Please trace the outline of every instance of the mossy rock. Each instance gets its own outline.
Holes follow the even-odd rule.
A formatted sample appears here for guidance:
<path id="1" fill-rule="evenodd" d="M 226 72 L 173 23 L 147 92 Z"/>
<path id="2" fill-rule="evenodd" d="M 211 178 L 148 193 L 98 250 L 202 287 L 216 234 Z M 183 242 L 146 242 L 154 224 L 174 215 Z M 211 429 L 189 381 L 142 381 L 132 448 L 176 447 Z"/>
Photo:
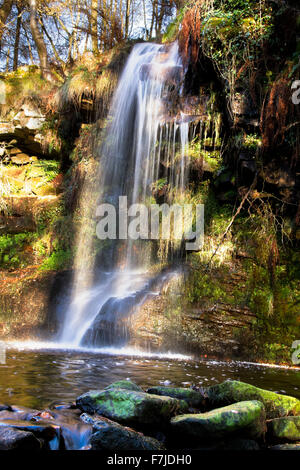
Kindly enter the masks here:
<path id="1" fill-rule="evenodd" d="M 146 450 L 150 451 L 159 450 L 163 450 L 165 449 L 162 443 L 153 438 L 145 436 L 143 434 L 123 426 L 108 419 L 98 416 L 90 416 L 84 413 L 81 417 L 82 421 L 93 426 L 93 433 L 90 440 L 92 450 L 121 451 L 127 451 L 134 450 L 139 451 Z"/>
<path id="2" fill-rule="evenodd" d="M 266 431 L 265 412 L 264 405 L 259 401 L 245 401 L 200 414 L 187 414 L 175 417 L 171 421 L 173 432 L 193 441 L 205 441 L 225 438 L 231 435 L 239 435 L 251 439 L 255 439 L 263 437 Z"/>
<path id="3" fill-rule="evenodd" d="M 268 422 L 268 432 L 272 438 L 285 441 L 300 441 L 300 416 L 288 416 L 290 417 L 279 418 L 272 420 Z"/>
<path id="4" fill-rule="evenodd" d="M 228 380 L 220 384 L 212 386 L 207 389 L 208 402 L 211 407 L 222 406 L 246 400 L 259 400 L 264 404 L 266 411 L 267 418 L 270 419 L 278 418 L 290 415 L 300 415 L 300 400 L 294 397 L 278 394 L 274 392 L 262 389 L 249 384 L 238 381 Z"/>
<path id="5" fill-rule="evenodd" d="M 113 383 L 106 387 L 105 386 L 105 390 L 115 389 L 119 388 L 120 389 L 130 390 L 132 391 L 143 392 L 143 390 L 137 385 L 133 382 L 129 380 L 121 380 Z"/>
<path id="6" fill-rule="evenodd" d="M 204 398 L 201 393 L 191 389 L 185 388 L 169 387 L 159 386 L 155 386 L 157 387 L 152 387 L 147 390 L 147 393 L 153 394 L 161 396 L 167 396 L 178 399 L 183 400 L 187 402 L 189 406 L 197 408 L 201 407 L 203 404 Z"/>
<path id="7" fill-rule="evenodd" d="M 147 393 L 117 388 L 112 388 L 107 390 L 91 391 L 82 395 L 75 401 L 78 408 L 87 413 L 96 413 L 121 423 L 135 423 L 147 425 L 158 425 L 168 423 L 171 417 L 181 412 L 186 412 L 188 408 L 187 403 L 173 398 L 147 394 Z"/>

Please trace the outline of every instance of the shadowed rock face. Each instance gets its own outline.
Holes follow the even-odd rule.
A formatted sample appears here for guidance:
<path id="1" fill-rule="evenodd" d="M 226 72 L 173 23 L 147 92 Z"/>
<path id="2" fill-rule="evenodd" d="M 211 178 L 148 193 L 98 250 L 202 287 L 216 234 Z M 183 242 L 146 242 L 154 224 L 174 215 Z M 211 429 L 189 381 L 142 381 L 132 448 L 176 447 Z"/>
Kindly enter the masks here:
<path id="1" fill-rule="evenodd" d="M 90 327 L 86 332 L 83 337 L 81 344 L 95 347 L 104 346 L 116 345 L 120 346 L 128 343 L 132 334 L 132 317 L 145 301 L 148 298 L 152 297 L 152 290 L 162 284 L 166 280 L 161 276 L 157 276 L 146 283 L 142 289 L 126 297 L 121 298 L 115 297 L 111 297 L 104 303 L 95 319 Z"/>
<path id="2" fill-rule="evenodd" d="M 92 449 L 95 450 L 113 450 L 118 449 L 119 451 L 128 450 L 163 450 L 165 449 L 164 445 L 155 439 L 144 435 L 127 427 L 125 427 L 106 418 L 95 416 L 90 416 L 84 413 L 81 417 L 82 421 L 89 424 L 92 424 L 93 428 L 93 433 L 90 440 Z"/>
<path id="3" fill-rule="evenodd" d="M 12 139 L 16 139 L 19 145 L 30 153 L 43 155 L 42 142 L 42 137 L 39 132 L 45 122 L 45 117 L 40 110 L 32 106 L 33 105 L 25 102 L 19 110 L 18 110 L 10 121 L 4 121 L 0 122 L 0 141 L 7 141 Z"/>
<path id="4" fill-rule="evenodd" d="M 18 430 L 10 427 L 0 427 L 0 450 L 38 450 L 41 448 L 41 444 L 37 438 L 30 432 Z"/>
<path id="5" fill-rule="evenodd" d="M 125 298 L 120 298 L 112 297 L 103 305 L 99 313 L 91 326 L 84 336 L 82 341 L 82 345 L 102 346 L 106 345 L 125 344 L 128 340 L 130 336 L 129 325 L 129 318 L 135 311 L 143 297 L 142 293 L 138 293 Z"/>

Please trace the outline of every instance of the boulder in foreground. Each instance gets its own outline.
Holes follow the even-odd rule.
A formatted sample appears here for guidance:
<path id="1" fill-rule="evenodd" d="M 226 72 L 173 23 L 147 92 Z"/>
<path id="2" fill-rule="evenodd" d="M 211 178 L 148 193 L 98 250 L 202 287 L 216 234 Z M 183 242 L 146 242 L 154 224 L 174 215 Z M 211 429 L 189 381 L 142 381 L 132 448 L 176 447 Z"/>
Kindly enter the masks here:
<path id="1" fill-rule="evenodd" d="M 284 395 L 278 394 L 274 392 L 265 390 L 243 382 L 228 380 L 220 384 L 212 386 L 207 389 L 208 401 L 210 406 L 213 407 L 223 406 L 247 400 L 257 400 L 263 403 L 266 411 L 266 415 L 268 419 L 278 418 L 290 415 L 300 415 L 300 401 L 296 398 Z"/>
<path id="2" fill-rule="evenodd" d="M 85 423 L 92 424 L 93 428 L 93 433 L 90 440 L 92 450 L 122 451 L 133 450 L 139 451 L 144 450 L 152 451 L 157 450 L 163 450 L 165 449 L 162 443 L 153 438 L 145 436 L 143 434 L 123 426 L 108 419 L 98 416 L 94 417 L 84 414 L 80 417 Z"/>
<path id="3" fill-rule="evenodd" d="M 20 450 L 38 450 L 41 448 L 41 444 L 39 440 L 30 432 L 18 430 L 10 427 L 0 427 L 0 450 L 13 450 L 17 449 Z"/>
<path id="4" fill-rule="evenodd" d="M 84 412 L 93 414 L 95 413 L 121 423 L 133 423 L 147 425 L 159 425 L 170 422 L 171 417 L 179 413 L 187 411 L 188 407 L 185 402 L 169 397 L 158 396 L 140 392 L 116 388 L 99 391 L 91 391 L 80 396 L 76 401 L 77 407 Z"/>
<path id="5" fill-rule="evenodd" d="M 174 433 L 178 435 L 199 443 L 210 440 L 220 439 L 234 435 L 250 439 L 258 439 L 264 436 L 266 430 L 265 413 L 264 405 L 258 401 L 245 401 L 228 406 L 200 414 L 187 414 L 175 417 L 171 421 L 171 423 Z"/>

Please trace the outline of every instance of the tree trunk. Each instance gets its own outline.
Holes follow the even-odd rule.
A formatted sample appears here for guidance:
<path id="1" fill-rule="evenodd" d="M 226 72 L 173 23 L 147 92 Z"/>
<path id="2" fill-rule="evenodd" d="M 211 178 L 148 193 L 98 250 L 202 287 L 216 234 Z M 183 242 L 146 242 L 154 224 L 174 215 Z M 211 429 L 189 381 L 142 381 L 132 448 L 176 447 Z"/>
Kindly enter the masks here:
<path id="1" fill-rule="evenodd" d="M 49 67 L 47 51 L 43 36 L 40 30 L 38 25 L 37 14 L 37 0 L 28 0 L 30 9 L 30 25 L 33 38 L 38 52 L 41 70 L 42 78 L 50 78 L 50 71 Z"/>
<path id="2" fill-rule="evenodd" d="M 0 51 L 1 49 L 1 45 L 3 34 L 5 30 L 6 24 L 7 19 L 11 12 L 13 4 L 13 0 L 4 0 L 0 8 Z"/>
<path id="3" fill-rule="evenodd" d="M 21 14 L 22 12 L 20 8 L 18 6 L 18 14 L 16 27 L 16 31 L 14 47 L 13 69 L 15 71 L 16 71 L 18 67 L 19 49 L 20 40 L 21 24 Z"/>
<path id="4" fill-rule="evenodd" d="M 90 19 L 91 25 L 90 25 L 92 44 L 92 50 L 95 55 L 99 52 L 98 41 L 98 0 L 91 0 L 91 15 Z"/>
<path id="5" fill-rule="evenodd" d="M 125 36 L 126 40 L 128 38 L 129 26 L 130 14 L 131 4 L 131 0 L 126 0 L 126 7 L 125 24 Z"/>

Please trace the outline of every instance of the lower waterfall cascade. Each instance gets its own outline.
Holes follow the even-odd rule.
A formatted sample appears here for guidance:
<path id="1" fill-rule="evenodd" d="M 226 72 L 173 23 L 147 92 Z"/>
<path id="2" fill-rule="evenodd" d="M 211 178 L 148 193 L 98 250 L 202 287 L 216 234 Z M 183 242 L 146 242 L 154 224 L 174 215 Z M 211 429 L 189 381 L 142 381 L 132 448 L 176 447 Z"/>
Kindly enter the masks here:
<path id="1" fill-rule="evenodd" d="M 112 102 L 107 124 L 101 144 L 96 144 L 96 151 L 99 156 L 99 176 L 96 189 L 98 202 L 115 203 L 120 196 L 126 196 L 130 204 L 147 203 L 152 194 L 154 183 L 163 177 L 172 189 L 173 196 L 180 197 L 186 187 L 189 169 L 189 162 L 187 150 L 189 141 L 190 123 L 178 106 L 173 109 L 169 90 L 181 92 L 184 74 L 184 68 L 180 57 L 177 43 L 167 46 L 148 43 L 135 45 L 127 61 Z M 151 293 L 153 284 L 161 283 L 171 274 L 153 277 L 148 273 L 149 261 L 148 249 L 138 247 L 135 241 L 126 241 L 124 249 L 120 250 L 120 242 L 114 242 L 108 270 L 100 273 L 95 265 L 88 269 L 98 274 L 87 283 L 87 258 L 91 259 L 92 241 L 88 240 L 84 231 L 78 235 L 78 245 L 71 301 L 66 313 L 60 337 L 60 342 L 74 345 L 96 346 L 124 344 L 127 338 L 125 318 L 129 318 Z M 105 332 L 100 330 L 106 324 Z"/>

